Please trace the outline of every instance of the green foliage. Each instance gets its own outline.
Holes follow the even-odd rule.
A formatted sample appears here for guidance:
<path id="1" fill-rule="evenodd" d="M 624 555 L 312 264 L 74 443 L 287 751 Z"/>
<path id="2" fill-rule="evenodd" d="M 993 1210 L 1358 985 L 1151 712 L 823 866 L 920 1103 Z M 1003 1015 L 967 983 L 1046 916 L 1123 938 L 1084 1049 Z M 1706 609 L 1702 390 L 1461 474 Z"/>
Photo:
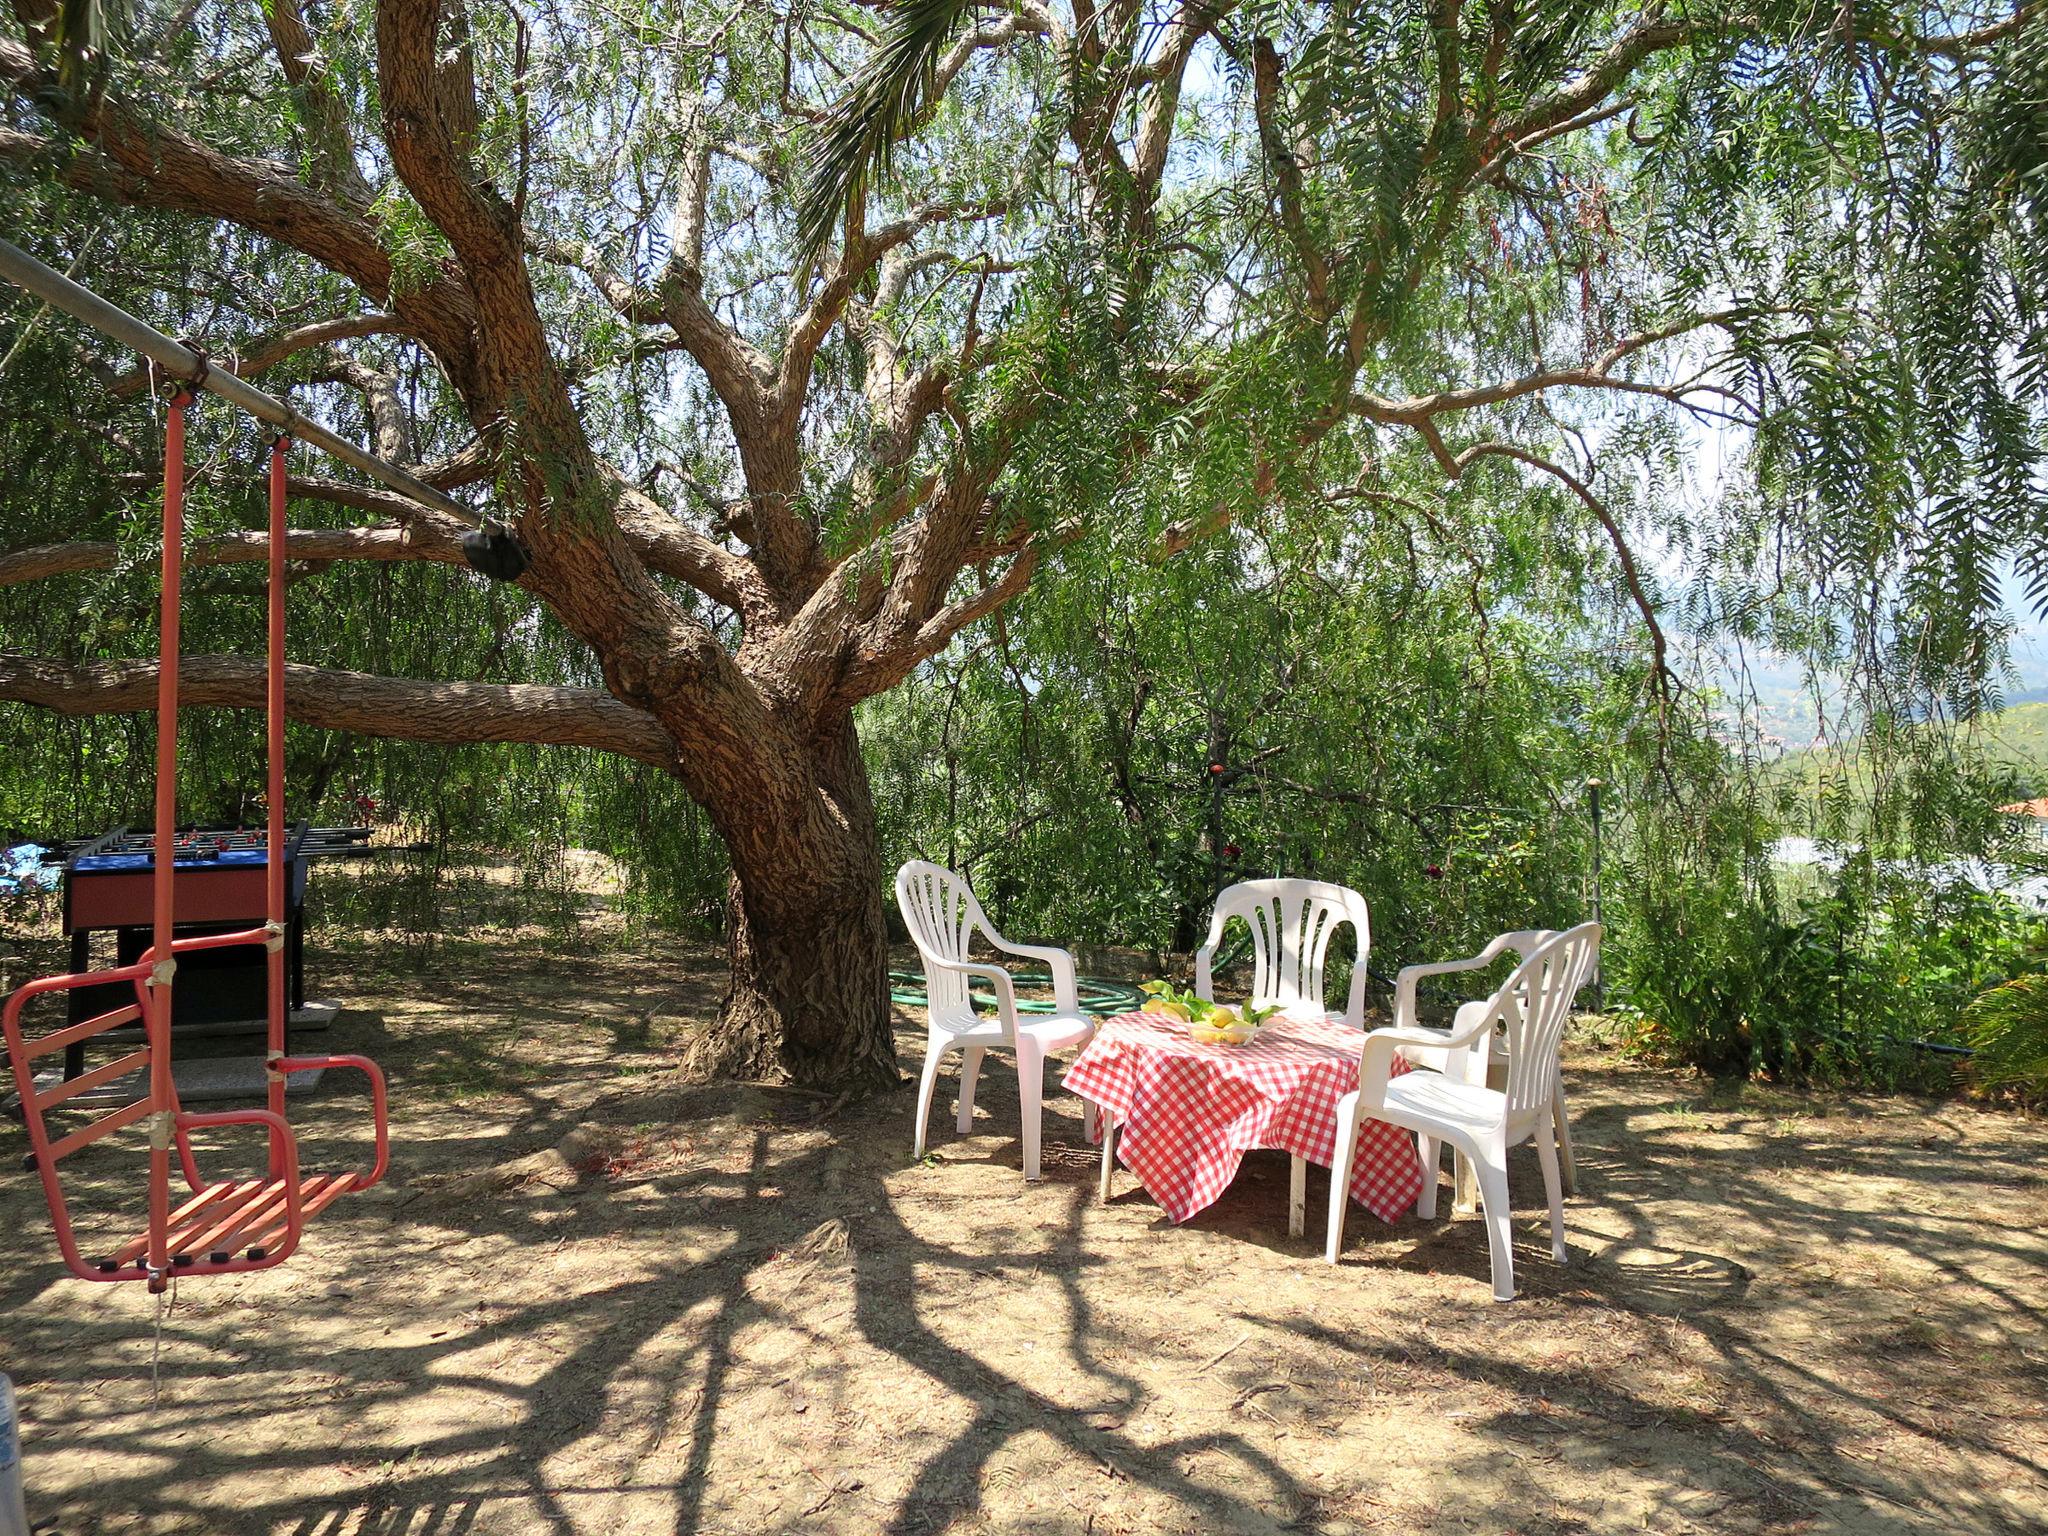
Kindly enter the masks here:
<path id="1" fill-rule="evenodd" d="M 1916 747 L 1929 773 L 1959 774 L 1972 783 L 1979 804 L 2031 798 L 2048 792 L 2048 702 L 2030 702 L 2007 707 L 1962 723 L 1908 723 L 1890 739 L 1871 741 L 1861 734 L 1844 742 L 1820 744 L 1791 751 L 1765 766 L 1768 780 L 1788 791 L 1796 808 L 1811 812 L 1816 823 L 1839 820 L 1837 803 L 1845 799 L 1858 808 L 1866 808 L 1885 791 L 1878 782 L 1882 775 L 1898 775 Z"/>
<path id="2" fill-rule="evenodd" d="M 2036 1096 L 2048 1094 L 2048 971 L 2030 970 L 1987 990 L 1971 1002 L 1963 1017 L 1973 1051 L 1972 1076 L 1984 1086 L 2018 1088 Z"/>
<path id="3" fill-rule="evenodd" d="M 870 176 L 888 176 L 894 146 L 910 132 L 919 117 L 929 108 L 941 56 L 962 22 L 977 8 L 970 0 L 893 0 L 884 36 L 832 109 L 806 153 L 803 186 L 796 212 L 797 248 L 805 270 L 832 238 L 837 224 L 862 197 Z"/>
<path id="4" fill-rule="evenodd" d="M 1914 1046 L 1918 1040 L 1957 1045 L 1965 1032 L 1965 1006 L 1989 981 L 2005 975 L 2041 934 L 2041 919 L 2005 899 L 1961 887 L 1928 888 L 1909 876 L 1884 875 L 1865 861 L 1784 904 L 1770 881 L 1748 884 L 1724 867 L 1718 879 L 1674 887 L 1652 902 L 1631 902 L 1621 939 L 1610 951 L 1613 974 L 1639 1047 L 1713 1071 L 1797 1082 L 1925 1088 L 1947 1080 L 1947 1066 Z"/>
<path id="5" fill-rule="evenodd" d="M 1501 929 L 1584 916 L 1589 862 L 1583 779 L 1627 763 L 1626 701 L 1639 680 L 1627 667 L 1605 675 L 1568 625 L 1488 619 L 1470 590 L 1437 579 L 1454 552 L 1413 549 L 1394 531 L 1326 540 L 1312 523 L 1272 517 L 1183 559 L 1154 564 L 1134 549 L 1073 550 L 1059 572 L 977 643 L 959 645 L 896 692 L 867 706 L 862 720 L 887 860 L 924 855 L 965 871 L 999 923 L 1033 932 L 1184 953 L 1198 943 L 1217 889 L 1235 879 L 1274 874 L 1318 876 L 1358 887 L 1373 905 L 1375 968 L 1469 952 Z M 1507 585 L 1507 573 L 1540 565 L 1503 558 L 1484 595 L 1508 608 L 1529 602 L 1543 582 Z M 1519 537 L 1514 506 L 1498 509 L 1503 550 Z"/>

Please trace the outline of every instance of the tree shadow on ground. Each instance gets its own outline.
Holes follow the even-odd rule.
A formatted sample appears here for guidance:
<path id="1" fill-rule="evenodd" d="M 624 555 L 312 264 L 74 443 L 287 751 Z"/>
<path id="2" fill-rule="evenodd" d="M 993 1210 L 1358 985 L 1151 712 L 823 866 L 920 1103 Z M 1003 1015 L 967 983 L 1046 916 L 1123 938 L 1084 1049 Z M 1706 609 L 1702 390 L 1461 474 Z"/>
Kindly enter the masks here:
<path id="1" fill-rule="evenodd" d="M 404 1109 L 398 1182 L 323 1222 L 290 1269 L 183 1298 L 164 1318 L 165 1406 L 148 1406 L 149 1315 L 138 1304 L 62 1280 L 41 1252 L 5 1272 L 6 1366 L 23 1386 L 34 1485 L 62 1530 L 286 1531 L 292 1536 L 549 1531 L 1307 1530 L 1514 1521 L 1521 1531 L 1602 1528 L 1556 1505 L 1560 1481 L 1680 1529 L 1776 1530 L 1852 1514 L 1858 1529 L 2022 1530 L 2007 1490 L 2043 1480 L 2041 1448 L 1996 1407 L 2042 1387 L 2037 1328 L 2045 1255 L 2037 1232 L 1940 1208 L 1961 1167 L 1998 1189 L 2036 1179 L 2018 1146 L 1849 1135 L 1838 1121 L 1762 1131 L 1743 1110 L 1714 1110 L 1709 1132 L 1668 1108 L 1668 1081 L 1576 1079 L 1582 1195 L 1570 1205 L 1573 1264 L 1553 1266 L 1535 1220 L 1518 1224 L 1518 1303 L 1492 1305 L 1479 1223 L 1355 1220 L 1342 1266 L 1285 1233 L 1285 1175 L 1257 1156 L 1217 1207 L 1175 1229 L 1136 1192 L 1101 1207 L 1070 1099 L 1049 1106 L 1047 1181 L 1018 1179 L 1015 1077 L 990 1059 L 974 1134 L 954 1137 L 935 1108 L 935 1159 L 910 1164 L 908 1092 L 849 1105 L 655 1076 L 565 1098 L 570 1078 L 498 1083 L 483 1104 L 433 1097 Z M 459 1177 L 537 1154 L 586 1121 L 643 1137 L 637 1164 L 555 1185 L 468 1189 Z M 396 1070 L 431 1072 L 451 1041 L 395 1029 L 377 1043 Z M 615 1068 L 658 1072 L 673 1044 L 615 1033 L 592 1051 Z M 1907 1291 L 1875 1293 L 1855 1272 L 1807 1286 L 1802 1264 L 1900 1265 Z M 1920 1352 L 1843 1339 L 1846 1327 L 1891 1327 L 1894 1312 L 1919 1318 Z M 345 1134 L 351 1102 L 324 1089 L 305 1116 L 314 1137 Z M 453 1012 L 505 1011 L 503 995 L 476 982 L 438 994 Z M 1515 1170 L 1517 1207 L 1541 1209 L 1533 1166 Z M 0 1211 L 42 1241 L 16 1185 Z"/>

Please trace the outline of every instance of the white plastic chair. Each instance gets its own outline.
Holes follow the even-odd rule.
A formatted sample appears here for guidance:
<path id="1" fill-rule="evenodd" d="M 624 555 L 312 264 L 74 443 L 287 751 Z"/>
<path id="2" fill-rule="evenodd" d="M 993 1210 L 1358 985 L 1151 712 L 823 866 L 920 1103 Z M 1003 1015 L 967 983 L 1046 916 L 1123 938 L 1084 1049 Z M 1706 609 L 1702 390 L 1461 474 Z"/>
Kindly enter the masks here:
<path id="1" fill-rule="evenodd" d="M 1212 972 L 1214 957 L 1228 923 L 1235 917 L 1245 921 L 1252 935 L 1254 972 L 1250 1001 L 1255 1006 L 1276 1005 L 1283 1013 L 1326 1015 L 1324 970 L 1331 939 L 1345 922 L 1353 927 L 1356 950 L 1343 1021 L 1353 1029 L 1362 1029 L 1370 936 L 1369 915 L 1364 896 L 1348 887 L 1308 879 L 1276 878 L 1235 883 L 1218 894 L 1206 940 L 1195 956 L 1195 989 L 1198 996 L 1213 1001 Z M 1305 1231 L 1306 1160 L 1294 1156 L 1290 1171 L 1289 1233 L 1298 1237 Z"/>
<path id="2" fill-rule="evenodd" d="M 924 1155 L 928 1119 L 940 1066 L 947 1053 L 958 1048 L 963 1054 L 956 1125 L 962 1135 L 972 1130 L 973 1097 L 983 1055 L 990 1049 L 1009 1048 L 1017 1054 L 1025 1179 L 1039 1178 L 1044 1059 L 1051 1052 L 1088 1043 L 1095 1031 L 1095 1022 L 1080 1011 L 1074 960 L 1063 948 L 1014 944 L 995 933 L 967 882 L 934 862 L 905 862 L 896 877 L 896 898 L 925 970 L 928 999 L 928 1044 L 918 1093 L 914 1156 Z M 1057 1011 L 1050 1015 L 1019 1015 L 1011 975 L 1000 966 L 971 959 L 971 945 L 977 930 L 990 946 L 1006 954 L 1043 961 L 1051 972 Z M 998 1012 L 992 1019 L 976 1013 L 971 985 L 978 978 L 993 987 Z M 1087 1103 L 1084 1112 L 1088 1133 L 1093 1135 L 1095 1107 Z"/>
<path id="3" fill-rule="evenodd" d="M 1397 977 L 1393 1021 L 1396 1026 L 1418 1024 L 1417 985 L 1423 978 L 1484 969 L 1507 952 L 1525 961 L 1541 943 L 1554 936 L 1555 930 L 1525 930 L 1501 934 L 1472 958 L 1404 967 Z M 1507 1048 L 1505 1035 L 1497 1029 L 1483 1041 L 1473 1041 L 1474 1058 L 1455 1074 L 1497 1089 L 1506 1088 Z M 1565 1194 L 1576 1194 L 1576 1169 L 1565 1096 L 1560 1083 L 1553 1100 L 1553 1132 L 1559 1155 Z M 1412 1065 L 1444 1072 L 1449 1069 L 1449 1053 L 1442 1045 L 1422 1046 L 1400 1046 L 1398 1054 Z M 1454 1208 L 1461 1213 L 1471 1209 L 1477 1193 L 1462 1158 L 1454 1185 Z M 1483 1043 L 1487 1048 L 1483 1077 L 1477 1073 L 1477 1053 Z"/>
<path id="4" fill-rule="evenodd" d="M 1543 939 L 1488 999 L 1462 1005 L 1448 1034 L 1402 1022 L 1368 1033 L 1360 1064 L 1360 1089 L 1339 1099 L 1326 1259 L 1337 1263 L 1360 1119 L 1369 1116 L 1415 1131 L 1424 1178 L 1416 1212 L 1426 1218 L 1434 1215 L 1441 1147 L 1446 1142 L 1470 1159 L 1476 1170 L 1488 1234 L 1495 1300 L 1512 1300 L 1514 1289 L 1506 1157 L 1508 1149 L 1533 1138 L 1542 1165 L 1550 1210 L 1553 1256 L 1566 1262 L 1559 1166 L 1553 1133 L 1561 1041 L 1577 992 L 1591 973 L 1602 929 L 1590 922 Z M 1417 1070 L 1391 1077 L 1395 1055 L 1409 1046 L 1445 1052 L 1445 1071 Z M 1506 1024 L 1506 1081 L 1502 1090 L 1485 1086 L 1483 1075 L 1493 1029 Z"/>
<path id="5" fill-rule="evenodd" d="M 1339 927 L 1348 921 L 1354 928 L 1356 955 L 1343 1019 L 1354 1028 L 1362 1028 L 1366 964 L 1370 941 L 1368 909 L 1363 895 L 1340 885 L 1304 879 L 1263 879 L 1232 884 L 1218 895 L 1205 942 L 1195 955 L 1195 990 L 1200 997 L 1213 1000 L 1211 966 L 1229 920 L 1243 918 L 1252 935 L 1254 972 L 1250 1001 L 1257 1006 L 1276 1005 L 1284 1012 L 1325 1013 L 1324 972 L 1330 941 Z"/>

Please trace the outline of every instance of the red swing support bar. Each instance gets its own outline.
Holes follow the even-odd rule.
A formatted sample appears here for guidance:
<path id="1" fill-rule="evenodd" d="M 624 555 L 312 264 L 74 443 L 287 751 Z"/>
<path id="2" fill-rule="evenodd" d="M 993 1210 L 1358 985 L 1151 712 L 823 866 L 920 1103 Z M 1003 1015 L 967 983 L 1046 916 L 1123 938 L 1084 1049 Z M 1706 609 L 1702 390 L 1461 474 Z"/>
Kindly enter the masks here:
<path id="1" fill-rule="evenodd" d="M 20 1094 L 31 1150 L 26 1160 L 41 1179 L 63 1261 L 74 1275 L 90 1281 L 143 1281 L 160 1292 L 174 1275 L 229 1273 L 272 1267 L 292 1256 L 309 1219 L 342 1195 L 377 1184 L 389 1166 L 386 1084 L 377 1064 L 359 1055 L 287 1056 L 286 1051 L 284 808 L 286 461 L 290 439 L 277 436 L 270 451 L 266 683 L 266 923 L 258 929 L 179 939 L 174 932 L 176 786 L 185 431 L 192 394 L 181 386 L 171 403 L 166 423 L 151 947 L 132 966 L 31 980 L 0 1006 L 0 1031 Z M 201 1113 L 186 1112 L 177 1099 L 171 1048 L 173 980 L 180 954 L 259 943 L 267 947 L 267 1108 Z M 148 1129 L 148 1210 L 144 1230 L 90 1260 L 81 1252 L 58 1171 L 60 1161 L 107 1135 L 138 1123 Z M 315 1068 L 354 1069 L 369 1079 L 375 1153 L 370 1168 L 304 1177 L 284 1103 L 289 1072 Z M 269 1134 L 265 1178 L 207 1182 L 190 1143 L 193 1131 L 258 1126 Z M 124 982 L 132 987 L 136 1001 L 38 1037 L 25 1035 L 21 1015 L 30 1001 L 81 986 Z M 143 1029 L 142 1048 L 38 1092 L 35 1060 L 136 1021 Z M 146 1076 L 141 1097 L 53 1139 L 45 1112 L 139 1070 Z M 174 1152 L 189 1194 L 173 1206 L 170 1169 Z"/>

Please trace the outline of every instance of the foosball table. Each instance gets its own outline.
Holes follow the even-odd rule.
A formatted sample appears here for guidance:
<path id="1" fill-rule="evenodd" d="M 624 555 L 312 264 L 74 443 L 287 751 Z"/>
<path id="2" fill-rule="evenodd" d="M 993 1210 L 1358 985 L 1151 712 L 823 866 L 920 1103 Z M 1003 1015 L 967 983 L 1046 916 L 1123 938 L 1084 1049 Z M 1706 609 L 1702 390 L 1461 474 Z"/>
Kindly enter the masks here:
<path id="1" fill-rule="evenodd" d="M 62 915 L 74 974 L 91 968 L 94 934 L 112 933 L 117 965 L 134 964 L 150 946 L 155 852 L 151 834 L 123 828 L 65 846 Z M 173 852 L 173 913 L 177 938 L 243 930 L 265 922 L 268 855 L 262 828 L 191 828 L 178 833 Z M 171 1015 L 174 1031 L 233 1033 L 240 1027 L 261 1028 L 266 1014 L 267 953 L 261 945 L 190 952 L 180 959 Z M 366 857 L 372 853 L 370 827 L 314 827 L 294 824 L 284 847 L 287 913 L 285 939 L 288 1010 L 304 1009 L 304 901 L 310 862 L 321 858 Z M 67 993 L 70 1022 L 81 1022 L 123 1004 L 127 988 L 76 988 Z M 73 1078 L 83 1069 L 83 1046 L 66 1050 L 64 1076 Z"/>

